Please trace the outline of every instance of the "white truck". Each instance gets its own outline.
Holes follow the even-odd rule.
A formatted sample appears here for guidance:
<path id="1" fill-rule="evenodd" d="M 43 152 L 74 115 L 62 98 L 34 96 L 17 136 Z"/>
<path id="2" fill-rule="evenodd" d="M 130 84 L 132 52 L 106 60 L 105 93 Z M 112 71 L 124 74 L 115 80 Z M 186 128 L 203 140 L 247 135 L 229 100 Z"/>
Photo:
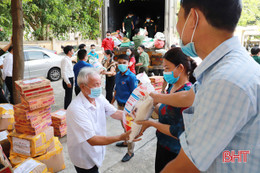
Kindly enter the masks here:
<path id="1" fill-rule="evenodd" d="M 172 44 L 176 43 L 178 37 L 176 34 L 176 30 L 177 16 L 176 18 L 177 10 L 177 0 L 103 0 L 102 15 L 102 38 L 105 38 L 106 31 L 110 30 L 111 32 L 122 29 L 122 23 L 125 17 L 131 12 L 138 17 L 135 28 L 139 28 L 144 26 L 143 25 L 147 16 L 150 16 L 152 20 L 157 23 L 158 27 L 157 26 L 157 31 L 163 32 L 166 38 L 165 43 L 165 48 L 168 49 Z M 150 69 L 157 75 L 162 73 L 162 64 L 158 64 L 158 61 L 162 63 L 161 55 L 155 52 L 155 49 L 149 49 L 145 51 L 147 51 L 150 56 L 151 63 Z M 115 51 L 115 53 L 121 53 L 125 51 L 124 49 L 119 51 Z"/>

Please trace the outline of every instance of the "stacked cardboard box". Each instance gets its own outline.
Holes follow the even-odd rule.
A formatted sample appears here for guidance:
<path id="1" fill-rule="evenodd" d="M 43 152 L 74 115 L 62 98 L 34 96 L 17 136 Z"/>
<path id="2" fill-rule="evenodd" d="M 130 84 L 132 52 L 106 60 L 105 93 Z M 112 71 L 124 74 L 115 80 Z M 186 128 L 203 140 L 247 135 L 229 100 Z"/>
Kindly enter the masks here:
<path id="1" fill-rule="evenodd" d="M 59 140 L 54 138 L 54 128 L 50 125 L 52 124 L 51 111 L 51 105 L 54 104 L 54 98 L 53 89 L 51 88 L 50 81 L 44 78 L 33 78 L 35 79 L 15 81 L 16 89 L 20 91 L 21 99 L 22 103 L 18 104 L 14 106 L 15 131 L 9 134 L 8 138 L 11 144 L 10 156 L 9 158 L 13 166 L 16 166 L 30 157 L 35 159 L 38 157 L 43 157 L 50 152 L 56 148 L 55 141 Z M 47 165 L 48 169 L 53 170 L 52 165 Z M 62 167 L 64 170 L 64 160 L 60 159 L 62 163 Z M 63 157 L 63 155 L 59 157 Z"/>
<path id="2" fill-rule="evenodd" d="M 60 137 L 62 137 L 66 135 L 67 133 L 66 115 L 66 110 L 62 109 L 57 111 L 51 114 L 52 120 L 52 125 L 54 128 L 54 135 Z"/>
<path id="3" fill-rule="evenodd" d="M 149 77 L 151 81 L 151 83 L 154 87 L 156 92 L 157 91 L 159 94 L 161 92 L 164 80 L 163 76 L 151 76 L 153 77 Z"/>
<path id="4" fill-rule="evenodd" d="M 9 130 L 9 131 L 13 130 L 14 124 L 14 114 L 13 105 L 11 104 L 0 104 L 0 131 Z"/>
<path id="5" fill-rule="evenodd" d="M 15 129 L 17 133 L 21 133 L 31 135 L 37 135 L 45 130 L 49 126 L 51 125 L 50 105 L 54 104 L 54 97 L 53 90 L 50 84 L 50 81 L 44 78 L 33 78 L 35 79 L 15 81 L 16 89 L 20 91 L 22 103 L 14 106 L 15 116 Z"/>

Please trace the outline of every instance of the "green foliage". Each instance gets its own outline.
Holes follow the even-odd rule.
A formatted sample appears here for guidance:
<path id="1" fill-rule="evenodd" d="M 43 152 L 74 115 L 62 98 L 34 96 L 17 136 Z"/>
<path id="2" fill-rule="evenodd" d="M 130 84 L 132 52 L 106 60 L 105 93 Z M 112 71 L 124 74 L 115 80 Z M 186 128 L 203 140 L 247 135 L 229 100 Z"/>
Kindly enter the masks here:
<path id="1" fill-rule="evenodd" d="M 68 39 L 68 32 L 80 32 L 85 39 L 95 39 L 100 35 L 99 29 L 100 25 L 100 9 L 104 1 L 96 0 L 23 0 L 23 5 L 25 28 L 25 38 L 30 39 L 34 38 L 37 40 L 45 40 L 49 37 L 52 38 L 54 37 L 60 39 Z M 0 30 L 0 40 L 7 39 L 7 37 L 11 35 L 12 27 L 12 20 L 10 12 L 11 0 L 0 0 L 0 10 L 0 19 L 0 29 L 5 31 L 5 36 Z"/>
<path id="2" fill-rule="evenodd" d="M 256 25 L 260 26 L 260 1 L 258 0 L 243 0 L 243 9 L 242 14 L 240 20 L 238 24 L 240 26 Z"/>

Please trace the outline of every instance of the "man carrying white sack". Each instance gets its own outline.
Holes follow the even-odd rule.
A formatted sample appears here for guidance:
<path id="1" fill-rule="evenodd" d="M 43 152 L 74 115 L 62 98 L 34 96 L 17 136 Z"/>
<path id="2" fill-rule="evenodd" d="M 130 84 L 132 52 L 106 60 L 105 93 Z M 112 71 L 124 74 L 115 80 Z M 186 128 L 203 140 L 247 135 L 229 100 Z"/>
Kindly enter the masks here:
<path id="1" fill-rule="evenodd" d="M 115 142 L 120 141 L 127 140 L 129 136 L 130 132 L 124 133 L 120 135 L 116 136 L 106 136 L 106 116 L 110 116 L 115 119 L 122 121 L 123 111 L 118 110 L 108 102 L 104 96 L 102 95 L 101 80 L 99 73 L 92 68 L 83 68 L 80 72 L 78 76 L 77 82 L 80 87 L 81 91 L 78 96 L 74 99 L 70 105 L 67 110 L 67 132 L 68 150 L 70 158 L 72 162 L 75 166 L 76 171 L 79 173 L 98 173 L 98 169 L 102 164 L 105 154 L 105 146 Z"/>

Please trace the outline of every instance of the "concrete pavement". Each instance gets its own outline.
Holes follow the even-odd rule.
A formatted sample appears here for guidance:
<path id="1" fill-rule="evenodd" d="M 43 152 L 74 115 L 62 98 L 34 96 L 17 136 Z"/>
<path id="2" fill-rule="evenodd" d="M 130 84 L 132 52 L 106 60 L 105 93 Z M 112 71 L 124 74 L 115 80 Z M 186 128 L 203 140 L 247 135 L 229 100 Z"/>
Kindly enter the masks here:
<path id="1" fill-rule="evenodd" d="M 115 144 L 108 145 L 106 149 L 106 155 L 103 164 L 100 169 L 99 169 L 101 173 L 154 173 L 154 164 L 156 148 L 156 144 L 157 140 L 155 134 L 155 128 L 148 128 L 144 134 L 141 141 L 136 142 L 135 149 L 135 155 L 130 161 L 125 163 L 121 162 L 122 157 L 124 156 L 127 151 L 127 148 L 119 148 L 115 146 Z M 62 79 L 56 82 L 52 82 L 52 87 L 54 88 L 55 98 L 55 103 L 52 107 L 52 112 L 57 110 L 63 108 L 64 100 L 64 90 L 62 87 Z M 107 135 L 109 136 L 118 135 L 122 133 L 123 129 L 120 122 L 109 117 L 107 120 Z M 65 160 L 66 169 L 59 173 L 76 173 L 73 164 L 72 164 L 68 155 L 67 144 L 67 140 L 66 136 L 62 138 L 59 138 L 64 148 L 63 149 Z"/>

